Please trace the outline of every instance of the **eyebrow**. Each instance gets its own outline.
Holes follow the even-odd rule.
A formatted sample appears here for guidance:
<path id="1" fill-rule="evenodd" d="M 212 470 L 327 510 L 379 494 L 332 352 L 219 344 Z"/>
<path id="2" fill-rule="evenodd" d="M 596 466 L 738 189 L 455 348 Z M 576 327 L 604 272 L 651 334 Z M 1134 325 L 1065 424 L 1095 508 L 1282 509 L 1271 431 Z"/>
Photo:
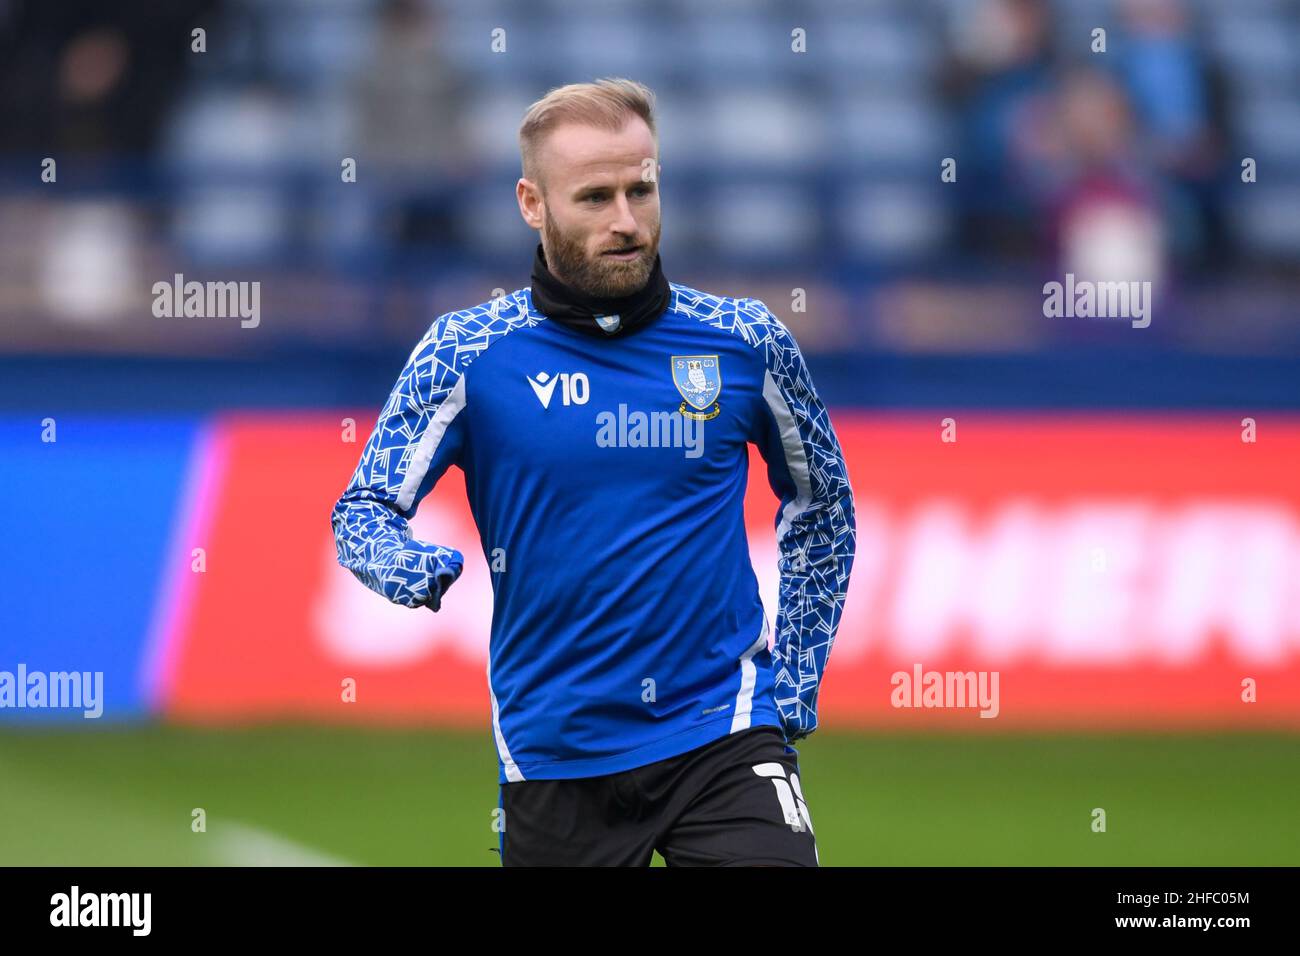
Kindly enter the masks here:
<path id="1" fill-rule="evenodd" d="M 601 184 L 585 184 L 580 186 L 575 190 L 574 195 L 579 196 L 594 192 L 611 190 L 616 187 L 603 183 Z M 633 188 L 645 186 L 653 187 L 657 184 L 652 180 L 638 180 L 630 184 L 628 188 Z"/>

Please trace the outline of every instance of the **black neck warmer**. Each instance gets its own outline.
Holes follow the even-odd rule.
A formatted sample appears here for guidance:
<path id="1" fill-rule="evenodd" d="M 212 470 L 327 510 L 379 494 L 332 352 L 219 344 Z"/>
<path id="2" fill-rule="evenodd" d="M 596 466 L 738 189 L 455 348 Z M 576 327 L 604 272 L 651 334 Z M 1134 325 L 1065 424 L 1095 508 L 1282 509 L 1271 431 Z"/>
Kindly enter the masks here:
<path id="1" fill-rule="evenodd" d="M 537 310 L 552 320 L 574 329 L 602 338 L 621 336 L 648 324 L 660 316 L 668 306 L 671 294 L 670 285 L 663 272 L 660 257 L 657 253 L 652 271 L 644 288 L 626 296 L 611 298 L 593 297 L 564 283 L 552 274 L 546 262 L 543 247 L 539 241 L 532 270 L 532 301 Z"/>

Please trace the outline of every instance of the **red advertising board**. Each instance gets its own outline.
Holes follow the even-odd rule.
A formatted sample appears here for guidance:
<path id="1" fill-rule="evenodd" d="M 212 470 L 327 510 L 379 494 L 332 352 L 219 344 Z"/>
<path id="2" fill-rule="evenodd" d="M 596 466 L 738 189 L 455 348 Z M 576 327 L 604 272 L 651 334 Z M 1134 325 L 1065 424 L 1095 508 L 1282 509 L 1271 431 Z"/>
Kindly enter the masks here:
<path id="1" fill-rule="evenodd" d="M 846 453 L 858 514 L 858 551 L 844 614 L 819 700 L 821 727 L 1070 728 L 1300 727 L 1300 420 L 1260 417 L 1253 437 L 1236 415 L 1115 417 L 1033 414 L 886 415 L 837 412 L 833 418 Z M 353 441 L 345 440 L 345 414 L 257 415 L 222 420 L 210 455 L 211 491 L 192 524 L 195 541 L 172 562 L 186 596 L 169 641 L 162 705 L 174 720 L 213 721 L 279 716 L 329 721 L 434 722 L 489 727 L 485 667 L 491 608 L 490 581 L 458 469 L 449 470 L 412 522 L 414 536 L 461 549 L 466 568 L 438 613 L 389 604 L 337 565 L 329 520 L 331 507 L 347 483 L 372 422 L 358 417 Z M 746 513 L 754 565 L 773 621 L 777 579 L 773 497 L 754 451 Z M 194 548 L 202 548 L 203 570 L 194 570 Z"/>

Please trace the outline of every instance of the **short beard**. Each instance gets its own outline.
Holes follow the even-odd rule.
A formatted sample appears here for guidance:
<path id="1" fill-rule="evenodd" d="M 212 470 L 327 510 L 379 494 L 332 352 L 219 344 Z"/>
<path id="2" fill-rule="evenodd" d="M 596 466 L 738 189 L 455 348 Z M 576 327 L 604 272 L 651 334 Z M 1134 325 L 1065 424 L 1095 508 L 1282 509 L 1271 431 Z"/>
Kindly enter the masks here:
<path id="1" fill-rule="evenodd" d="M 598 253 L 594 261 L 587 258 L 583 242 L 566 234 L 560 229 L 547 207 L 545 211 L 545 249 L 547 266 L 553 275 L 562 282 L 579 291 L 596 298 L 619 298 L 639 291 L 645 287 L 653 270 L 660 234 L 660 226 L 657 222 L 650 242 L 644 244 L 637 258 L 626 262 L 608 258 Z"/>

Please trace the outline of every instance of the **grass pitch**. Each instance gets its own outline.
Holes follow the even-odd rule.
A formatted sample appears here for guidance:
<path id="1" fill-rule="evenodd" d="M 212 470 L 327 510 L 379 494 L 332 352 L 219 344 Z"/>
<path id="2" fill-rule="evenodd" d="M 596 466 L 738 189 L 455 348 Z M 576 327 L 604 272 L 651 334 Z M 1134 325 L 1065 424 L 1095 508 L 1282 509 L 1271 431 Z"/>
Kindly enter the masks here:
<path id="1" fill-rule="evenodd" d="M 215 730 L 151 725 L 75 728 L 0 727 L 0 865 L 201 865 L 339 862 L 379 865 L 500 866 L 491 814 L 497 806 L 496 759 L 486 733 L 308 727 L 289 725 Z M 1300 865 L 1300 735 L 1223 735 L 883 736 L 821 731 L 798 745 L 801 783 L 812 814 L 822 865 Z M 1106 833 L 1092 831 L 1094 807 L 1106 810 Z M 196 808 L 205 815 L 206 833 L 191 829 Z"/>

